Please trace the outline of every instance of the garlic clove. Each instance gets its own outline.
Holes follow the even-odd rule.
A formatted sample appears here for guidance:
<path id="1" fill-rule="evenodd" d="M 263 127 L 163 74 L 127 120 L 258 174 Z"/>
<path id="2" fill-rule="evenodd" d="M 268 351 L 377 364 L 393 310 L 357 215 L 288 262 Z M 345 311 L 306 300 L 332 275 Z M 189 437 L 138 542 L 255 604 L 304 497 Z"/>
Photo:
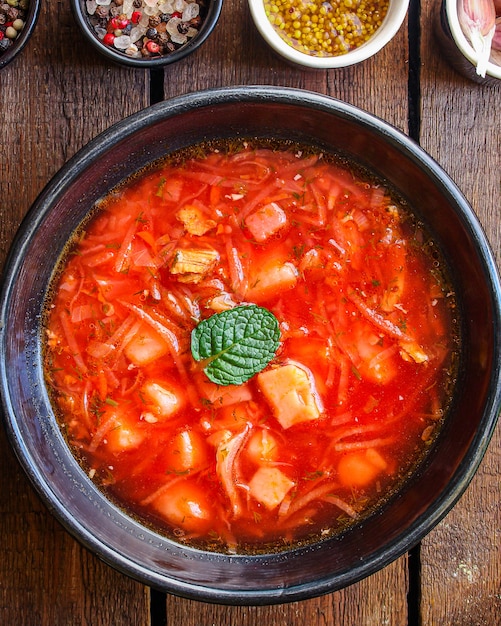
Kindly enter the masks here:
<path id="1" fill-rule="evenodd" d="M 491 45 L 492 49 L 496 50 L 501 51 L 501 17 L 497 17 L 499 18 L 496 18 L 496 23 L 495 32 L 492 41 Z"/>
<path id="2" fill-rule="evenodd" d="M 458 0 L 458 19 L 464 34 L 468 38 L 478 57 L 476 70 L 478 75 L 485 77 L 491 49 L 491 45 L 496 28 L 496 13 L 494 4 L 494 0 Z"/>

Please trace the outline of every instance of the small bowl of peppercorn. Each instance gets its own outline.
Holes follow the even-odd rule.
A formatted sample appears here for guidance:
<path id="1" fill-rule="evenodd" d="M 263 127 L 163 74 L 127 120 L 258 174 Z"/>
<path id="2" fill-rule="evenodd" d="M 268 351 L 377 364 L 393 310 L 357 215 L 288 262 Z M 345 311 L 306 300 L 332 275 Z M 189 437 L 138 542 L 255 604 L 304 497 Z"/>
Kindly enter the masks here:
<path id="1" fill-rule="evenodd" d="M 400 28 L 406 16 L 410 0 L 374 0 L 369 3 L 364 0 L 248 0 L 251 14 L 257 29 L 274 51 L 291 63 L 314 69 L 329 69 L 346 67 L 364 61 L 378 52 L 393 38 Z"/>
<path id="2" fill-rule="evenodd" d="M 176 62 L 198 49 L 211 33 L 218 21 L 222 6 L 222 0 L 71 0 L 73 14 L 83 33 L 91 45 L 111 61 L 122 65 L 143 68 L 159 67 Z"/>
<path id="3" fill-rule="evenodd" d="M 4 67 L 14 59 L 24 48 L 35 27 L 39 15 L 41 0 L 0 0 L 0 69 Z"/>

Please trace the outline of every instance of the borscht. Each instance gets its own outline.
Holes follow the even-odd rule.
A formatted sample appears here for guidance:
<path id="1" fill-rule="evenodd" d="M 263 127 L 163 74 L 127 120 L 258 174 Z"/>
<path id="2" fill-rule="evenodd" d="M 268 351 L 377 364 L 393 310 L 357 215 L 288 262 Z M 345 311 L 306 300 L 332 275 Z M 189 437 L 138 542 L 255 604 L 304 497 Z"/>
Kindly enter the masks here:
<path id="1" fill-rule="evenodd" d="M 437 244 L 419 221 L 419 216 L 385 182 L 345 159 L 308 147 L 276 142 L 234 140 L 180 151 L 136 174 L 100 201 L 69 242 L 52 281 L 44 321 L 44 363 L 46 384 L 61 430 L 85 472 L 112 501 L 147 526 L 176 541 L 211 551 L 239 553 L 279 550 L 325 538 L 345 530 L 381 506 L 399 488 L 429 449 L 443 424 L 455 381 L 459 343 L 457 301 Z"/>

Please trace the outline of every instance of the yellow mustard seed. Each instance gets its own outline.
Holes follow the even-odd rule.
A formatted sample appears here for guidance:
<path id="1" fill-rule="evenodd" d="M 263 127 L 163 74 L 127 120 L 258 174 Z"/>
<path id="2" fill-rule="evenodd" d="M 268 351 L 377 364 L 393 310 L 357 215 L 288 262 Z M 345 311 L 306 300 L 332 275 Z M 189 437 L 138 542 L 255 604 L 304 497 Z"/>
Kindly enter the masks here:
<path id="1" fill-rule="evenodd" d="M 390 0 L 263 0 L 266 14 L 274 28 L 288 44 L 313 56 L 336 56 L 347 52 L 360 46 L 368 40 L 381 25 L 387 12 Z"/>

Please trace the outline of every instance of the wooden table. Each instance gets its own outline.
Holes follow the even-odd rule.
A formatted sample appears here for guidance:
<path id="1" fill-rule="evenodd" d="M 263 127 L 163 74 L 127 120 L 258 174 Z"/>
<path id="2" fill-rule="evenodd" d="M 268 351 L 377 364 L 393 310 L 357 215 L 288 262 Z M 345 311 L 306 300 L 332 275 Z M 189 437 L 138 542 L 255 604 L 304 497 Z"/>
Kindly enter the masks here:
<path id="1" fill-rule="evenodd" d="M 109 66 L 83 39 L 64 0 L 45 2 L 33 37 L 21 55 L 0 72 L 0 211 L 0 246 L 2 263 L 21 218 L 52 175 L 83 145 L 113 123 L 153 102 L 200 89 L 231 84 L 274 84 L 314 90 L 354 104 L 385 119 L 417 140 L 444 168 L 463 190 L 482 222 L 498 259 L 501 236 L 500 152 L 501 86 L 479 86 L 461 77 L 446 65 L 432 33 L 436 0 L 412 0 L 408 18 L 397 37 L 373 59 L 347 70 L 305 71 L 287 65 L 266 48 L 253 26 L 245 0 L 225 0 L 221 18 L 212 37 L 199 51 L 162 73 Z M 18 465 L 0 428 L 0 624 L 7 626 L 101 626 L 300 626 L 370 626 L 381 625 L 494 626 L 501 623 L 501 432 L 498 428 L 489 450 L 471 486 L 454 510 L 412 551 L 378 573 L 346 589 L 314 600 L 267 607 L 228 607 L 201 603 L 158 593 L 111 569 L 81 546 L 59 525 L 38 499 Z"/>

